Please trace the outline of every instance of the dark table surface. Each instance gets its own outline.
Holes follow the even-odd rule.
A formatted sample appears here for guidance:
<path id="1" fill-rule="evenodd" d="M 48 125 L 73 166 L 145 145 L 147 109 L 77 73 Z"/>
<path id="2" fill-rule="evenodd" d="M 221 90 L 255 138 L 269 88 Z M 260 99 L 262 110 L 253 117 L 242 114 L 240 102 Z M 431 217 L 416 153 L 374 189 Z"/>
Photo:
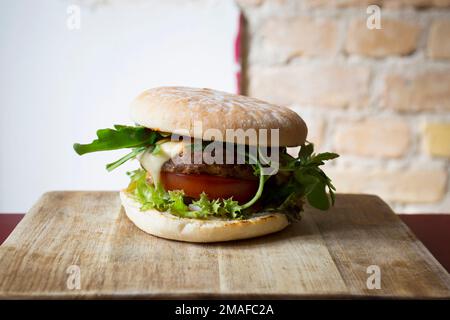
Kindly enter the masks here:
<path id="1" fill-rule="evenodd" d="M 417 214 L 411 215 L 401 214 L 400 217 L 403 221 L 413 232 L 417 237 L 443 266 L 450 273 L 450 214 Z M 25 214 L 0 214 L 0 245 L 6 239 L 23 217 Z"/>

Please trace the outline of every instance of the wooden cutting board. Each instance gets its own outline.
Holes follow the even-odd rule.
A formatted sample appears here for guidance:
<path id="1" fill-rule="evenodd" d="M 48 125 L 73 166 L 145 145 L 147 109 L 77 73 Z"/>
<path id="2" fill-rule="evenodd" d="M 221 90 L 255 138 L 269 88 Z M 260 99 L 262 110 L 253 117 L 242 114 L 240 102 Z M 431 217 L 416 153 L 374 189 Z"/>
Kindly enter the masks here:
<path id="1" fill-rule="evenodd" d="M 121 208 L 118 194 L 113 192 L 51 192 L 44 195 L 25 217 L 15 230 L 0 248 L 0 298 L 32 297 L 37 298 L 106 298 L 110 297 L 133 298 L 217 298 L 338 298 L 374 296 L 412 298 L 450 298 L 450 276 L 444 269 L 380 198 L 368 195 L 338 195 L 335 208 L 325 213 L 308 208 L 301 221 L 276 234 L 256 239 L 214 244 L 192 244 L 160 239 L 146 234 L 135 227 L 127 218 Z M 374 265 L 379 267 L 381 289 L 373 288 L 377 271 L 368 267 Z M 368 277 L 371 289 L 367 287 Z"/>

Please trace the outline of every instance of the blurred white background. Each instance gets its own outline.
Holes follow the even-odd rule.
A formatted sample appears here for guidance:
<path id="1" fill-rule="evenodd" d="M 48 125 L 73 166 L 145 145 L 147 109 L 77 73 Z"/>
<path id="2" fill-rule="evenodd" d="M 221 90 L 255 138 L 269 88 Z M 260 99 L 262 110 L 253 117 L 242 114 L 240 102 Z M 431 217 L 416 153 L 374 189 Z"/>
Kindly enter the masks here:
<path id="1" fill-rule="evenodd" d="M 186 3 L 179 1 L 119 1 L 16 0 L 12 1 L 0 1 L 0 120 L 0 212 L 26 212 L 42 193 L 51 190 L 67 190 L 84 189 L 117 190 L 126 186 L 128 179 L 125 172 L 136 167 L 134 162 L 108 174 L 104 164 L 117 160 L 125 151 L 99 153 L 78 157 L 71 147 L 74 142 L 89 143 L 95 136 L 95 130 L 118 124 L 130 124 L 128 106 L 131 100 L 144 89 L 162 85 L 180 85 L 208 87 L 232 92 L 236 91 L 234 52 L 234 40 L 237 30 L 239 12 L 232 1 L 197 0 Z M 80 7 L 80 29 L 69 29 L 66 24 L 72 13 L 66 13 L 70 4 Z"/>

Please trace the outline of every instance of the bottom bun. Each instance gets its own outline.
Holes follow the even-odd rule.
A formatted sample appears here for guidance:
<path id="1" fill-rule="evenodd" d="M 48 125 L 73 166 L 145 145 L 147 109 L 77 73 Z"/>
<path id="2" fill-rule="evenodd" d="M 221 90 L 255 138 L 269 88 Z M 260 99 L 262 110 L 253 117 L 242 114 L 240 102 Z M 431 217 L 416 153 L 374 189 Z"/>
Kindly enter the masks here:
<path id="1" fill-rule="evenodd" d="M 285 214 L 279 213 L 265 213 L 257 214 L 250 218 L 242 220 L 208 219 L 201 219 L 183 218 L 175 216 L 167 212 L 162 212 L 155 210 L 140 211 L 140 204 L 132 199 L 126 192 L 120 191 L 120 197 L 127 216 L 138 228 L 150 234 L 167 239 L 190 242 L 200 242 L 202 243 L 226 241 L 251 238 L 273 233 L 284 229 L 289 223 Z"/>

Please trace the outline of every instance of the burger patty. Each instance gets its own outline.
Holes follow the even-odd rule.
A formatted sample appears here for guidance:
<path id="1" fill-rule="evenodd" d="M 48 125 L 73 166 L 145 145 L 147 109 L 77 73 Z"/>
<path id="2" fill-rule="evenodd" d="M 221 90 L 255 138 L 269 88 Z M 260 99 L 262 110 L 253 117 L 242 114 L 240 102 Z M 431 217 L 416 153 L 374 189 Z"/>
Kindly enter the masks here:
<path id="1" fill-rule="evenodd" d="M 196 160 L 201 159 L 201 153 L 195 153 L 193 151 L 191 160 L 186 153 L 182 153 L 178 156 L 164 163 L 161 170 L 164 172 L 187 174 L 204 174 L 217 176 L 230 178 L 234 178 L 248 180 L 256 180 L 259 178 L 254 175 L 252 166 L 247 164 L 209 164 L 201 163 L 197 164 L 194 162 L 201 162 Z"/>

